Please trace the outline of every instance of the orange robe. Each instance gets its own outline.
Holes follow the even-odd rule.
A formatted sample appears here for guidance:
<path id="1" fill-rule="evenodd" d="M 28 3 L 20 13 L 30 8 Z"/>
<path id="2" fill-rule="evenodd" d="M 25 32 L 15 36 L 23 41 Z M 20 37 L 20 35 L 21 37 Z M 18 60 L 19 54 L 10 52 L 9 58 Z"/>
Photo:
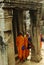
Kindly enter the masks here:
<path id="1" fill-rule="evenodd" d="M 28 43 L 28 39 L 25 35 L 24 39 L 25 51 L 25 57 L 26 59 L 29 55 Z"/>
<path id="2" fill-rule="evenodd" d="M 24 37 L 21 35 L 17 37 L 16 40 L 16 44 L 18 51 L 18 56 L 20 60 L 23 58 L 23 53 L 22 46 L 24 46 Z"/>

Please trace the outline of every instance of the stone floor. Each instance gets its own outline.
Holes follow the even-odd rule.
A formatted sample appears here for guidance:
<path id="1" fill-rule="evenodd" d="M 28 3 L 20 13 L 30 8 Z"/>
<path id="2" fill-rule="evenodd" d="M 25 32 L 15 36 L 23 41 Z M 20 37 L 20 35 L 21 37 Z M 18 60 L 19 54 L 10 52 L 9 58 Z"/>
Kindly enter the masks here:
<path id="1" fill-rule="evenodd" d="M 42 47 L 41 52 L 42 56 L 42 60 L 38 63 L 30 61 L 30 58 L 31 56 L 28 57 L 28 60 L 22 63 L 20 62 L 18 62 L 14 65 L 44 65 L 44 42 L 42 42 Z"/>

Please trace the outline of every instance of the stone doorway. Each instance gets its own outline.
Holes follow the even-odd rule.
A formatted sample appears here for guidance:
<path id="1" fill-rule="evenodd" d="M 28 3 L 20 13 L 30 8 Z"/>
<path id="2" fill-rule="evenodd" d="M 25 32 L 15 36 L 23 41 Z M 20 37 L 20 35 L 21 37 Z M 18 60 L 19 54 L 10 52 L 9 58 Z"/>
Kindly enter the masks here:
<path id="1" fill-rule="evenodd" d="M 22 11 L 23 12 L 24 10 L 30 10 L 30 19 L 32 20 L 30 22 L 31 22 L 31 36 L 32 36 L 32 43 L 34 45 L 34 48 L 31 49 L 32 51 L 31 51 L 31 60 L 39 62 L 41 60 L 41 50 L 40 50 L 40 30 L 39 29 L 40 28 L 40 25 L 39 24 L 41 19 L 41 4 L 40 3 L 36 3 L 35 2 L 34 3 L 32 2 L 32 3 L 23 3 L 23 4 L 22 3 L 9 3 L 7 6 L 6 3 L 4 3 L 6 5 L 3 7 L 3 10 L 4 8 L 8 10 L 8 9 L 12 9 L 13 10 L 13 20 L 12 23 L 14 23 L 14 24 L 12 24 L 13 25 L 13 34 L 14 34 L 14 45 L 16 44 L 16 35 L 17 35 L 17 31 L 23 31 L 23 26 L 20 25 L 18 22 L 18 18 L 19 18 L 19 21 L 22 21 L 23 18 L 20 19 L 20 17 L 18 16 L 19 13 L 18 13 L 18 9 L 20 13 L 20 8 Z M 22 27 L 19 29 L 19 27 L 18 24 Z M 15 22 L 13 22 L 14 21 L 14 18 L 15 18 Z M 12 7 L 11 7 L 11 4 L 12 4 Z M 13 4 L 14 4 L 14 7 L 13 7 Z M 16 13 L 16 10 L 17 10 L 17 13 Z M 18 30 L 16 28 L 18 28 Z M 33 17 L 32 14 L 33 14 Z M 17 24 L 17 27 L 16 24 Z M 22 5 L 20 6 L 20 5 Z M 22 30 L 21 29 L 22 28 Z M 14 63 L 12 62 L 12 63 Z M 15 65 L 13 64 L 13 65 Z M 9 6 L 9 7 L 8 7 Z M 16 14 L 15 13 L 16 13 Z M 18 14 L 17 13 L 18 13 Z M 22 15 L 22 14 L 21 15 Z M 15 15 L 16 15 L 16 16 Z M 14 16 L 15 16 L 15 17 Z M 17 20 L 16 20 L 17 19 Z M 17 23 L 16 22 L 17 22 Z M 15 25 L 14 25 L 15 24 Z M 14 28 L 15 27 L 15 28 Z M 15 35 L 16 34 L 16 35 Z M 14 46 L 15 47 L 15 46 Z M 12 49 L 12 48 L 11 48 Z M 10 54 L 11 55 L 11 54 Z M 12 58 L 13 58 L 13 57 Z M 11 63 L 11 62 L 10 63 Z"/>
<path id="2" fill-rule="evenodd" d="M 41 49 L 40 49 L 40 20 L 41 20 L 41 16 L 40 16 L 41 15 L 41 12 L 40 11 L 41 11 L 41 8 L 40 9 L 37 8 L 36 9 L 35 8 L 34 9 L 33 8 L 31 9 L 31 8 L 28 9 L 30 14 L 30 18 L 31 19 L 30 22 L 31 22 L 31 38 L 32 38 L 32 44 L 33 44 L 34 48 L 31 48 L 31 59 L 33 61 L 39 62 L 41 60 Z M 18 15 L 20 11 L 18 12 L 19 9 L 21 9 L 22 10 L 22 12 L 25 10 L 26 11 L 27 10 L 22 8 L 22 9 L 18 7 L 13 10 L 13 12 L 15 14 L 16 12 L 15 11 L 17 10 L 17 15 L 18 17 L 15 16 L 15 15 L 13 15 L 13 21 L 15 21 L 15 25 L 13 25 L 13 32 L 14 32 L 14 42 L 17 43 L 15 42 L 16 41 L 16 38 L 15 38 L 17 35 L 15 35 L 16 33 L 17 32 L 17 34 L 18 34 L 19 31 L 22 31 L 23 32 L 22 30 L 24 29 L 21 29 L 18 27 L 18 30 L 16 28 L 17 28 L 17 27 L 15 27 L 15 29 L 16 29 L 15 32 L 14 32 L 14 26 L 16 26 L 16 24 L 17 24 L 17 26 L 19 25 L 20 26 L 20 23 L 18 22 L 18 20 L 21 19 L 19 18 L 20 16 L 18 16 Z M 23 19 L 23 16 L 22 18 L 20 21 Z M 14 16 L 16 17 L 14 18 Z M 16 23 L 17 21 L 18 23 Z M 18 19 L 19 18 L 19 19 Z M 16 19 L 17 19 L 17 20 Z M 22 21 L 23 22 L 23 21 Z M 22 27 L 21 28 L 22 28 Z M 17 31 L 16 30 L 17 30 Z"/>

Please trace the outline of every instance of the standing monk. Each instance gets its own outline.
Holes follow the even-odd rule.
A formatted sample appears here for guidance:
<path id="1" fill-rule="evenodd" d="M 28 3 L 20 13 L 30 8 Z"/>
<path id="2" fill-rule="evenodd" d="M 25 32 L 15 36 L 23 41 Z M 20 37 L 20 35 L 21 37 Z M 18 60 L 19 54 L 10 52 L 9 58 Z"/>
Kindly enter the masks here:
<path id="1" fill-rule="evenodd" d="M 27 34 L 24 36 L 24 40 L 25 50 L 25 58 L 26 60 L 29 55 L 28 43 L 28 39 Z"/>
<path id="2" fill-rule="evenodd" d="M 17 37 L 16 40 L 16 44 L 18 52 L 18 56 L 21 62 L 23 60 L 23 56 L 24 44 L 24 38 L 21 32 L 20 32 Z"/>

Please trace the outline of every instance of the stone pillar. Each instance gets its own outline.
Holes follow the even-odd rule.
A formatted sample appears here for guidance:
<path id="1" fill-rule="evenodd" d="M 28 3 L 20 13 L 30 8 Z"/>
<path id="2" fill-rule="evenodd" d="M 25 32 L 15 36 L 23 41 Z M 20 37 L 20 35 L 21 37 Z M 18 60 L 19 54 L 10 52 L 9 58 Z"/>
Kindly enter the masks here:
<path id="1" fill-rule="evenodd" d="M 1 49 L 0 47 L 0 60 L 1 61 L 0 64 L 3 65 L 15 65 L 15 58 L 14 47 L 14 43 L 12 31 L 12 18 L 11 13 L 12 13 L 11 9 L 2 9 L 1 7 L 0 12 L 0 16 L 1 14 L 0 19 L 0 26 L 1 24 L 0 28 L 1 36 L 2 36 L 4 40 L 2 40 L 6 43 L 4 44 L 8 44 L 8 46 L 5 50 L 5 46 L 4 49 L 3 48 L 4 51 L 2 54 Z M 11 12 L 10 13 L 10 11 L 11 11 Z M 11 32 L 11 33 L 10 34 L 10 32 Z M 7 35 L 7 36 L 6 37 L 6 35 Z"/>
<path id="2" fill-rule="evenodd" d="M 4 32 L 3 32 L 5 28 L 4 21 L 5 23 L 4 18 L 4 11 L 1 7 L 0 10 L 0 31 L 4 41 Z"/>
<path id="3" fill-rule="evenodd" d="M 16 38 L 18 31 L 19 33 L 19 28 L 18 17 L 18 10 L 14 9 L 13 10 L 13 16 L 12 25 L 13 29 L 14 41 L 14 46 L 15 54 L 17 54 L 17 50 L 16 43 Z"/>
<path id="4" fill-rule="evenodd" d="M 1 44 L 0 47 L 0 64 L 3 65 L 2 61 L 2 57 L 1 48 Z"/>
<path id="5" fill-rule="evenodd" d="M 23 11 L 24 10 L 20 9 L 18 11 L 18 17 L 19 29 L 20 32 L 23 32 Z"/>
<path id="6" fill-rule="evenodd" d="M 1 64 L 4 65 L 8 65 L 8 62 L 7 51 L 4 46 L 3 50 L 2 47 L 0 45 L 0 59 L 1 57 L 0 61 L 1 59 Z M 4 35 L 5 23 L 4 15 L 4 11 L 1 7 L 0 9 L 0 16 L 1 14 L 0 19 L 0 29 L 1 35 L 3 39 L 4 42 Z M 0 41 L 0 43 L 1 43 L 1 42 Z M 6 43 L 5 42 L 5 44 L 6 44 Z M 2 52 L 3 51 L 3 54 Z"/>
<path id="7" fill-rule="evenodd" d="M 9 34 L 11 35 L 8 41 L 8 65 L 15 65 L 15 54 L 14 47 L 14 43 L 13 40 L 14 42 L 13 35 L 14 34 Z"/>
<path id="8" fill-rule="evenodd" d="M 7 50 L 7 46 L 4 45 L 2 49 L 1 50 L 1 55 L 2 61 L 2 65 L 8 65 L 8 55 Z"/>
<path id="9" fill-rule="evenodd" d="M 32 43 L 34 47 L 35 48 L 31 48 L 31 60 L 34 61 L 39 62 L 41 59 L 41 54 L 40 41 L 40 10 L 38 9 L 36 10 L 30 10 L 31 23 L 31 31 Z"/>
<path id="10" fill-rule="evenodd" d="M 14 45 L 14 41 L 13 34 L 12 23 L 12 19 L 13 15 L 12 17 L 13 13 L 12 14 L 13 10 L 11 9 L 4 9 L 4 15 L 5 19 L 4 17 L 5 21 L 5 33 L 4 31 L 5 37 L 5 41 L 8 45 L 8 50 L 7 48 L 8 56 L 8 65 L 15 65 L 15 56 Z"/>

